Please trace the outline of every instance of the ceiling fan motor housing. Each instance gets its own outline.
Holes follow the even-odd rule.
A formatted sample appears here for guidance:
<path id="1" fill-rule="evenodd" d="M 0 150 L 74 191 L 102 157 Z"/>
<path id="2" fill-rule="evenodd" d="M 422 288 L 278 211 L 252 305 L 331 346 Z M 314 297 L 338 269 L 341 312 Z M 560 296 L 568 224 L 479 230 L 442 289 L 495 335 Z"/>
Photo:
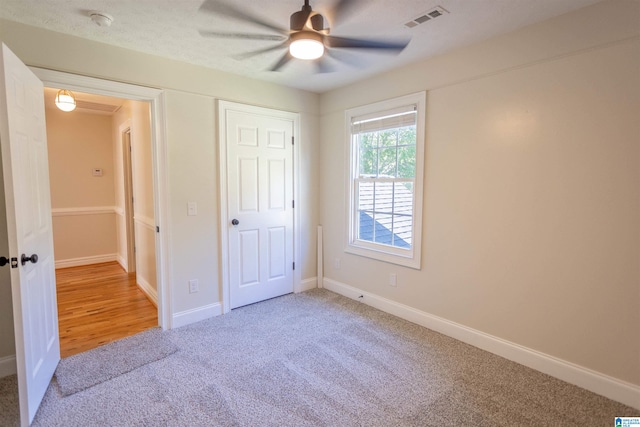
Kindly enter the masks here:
<path id="1" fill-rule="evenodd" d="M 323 16 L 319 14 L 316 14 L 310 17 L 311 21 L 312 27 L 315 31 L 320 31 L 324 30 L 324 20 Z"/>
<path id="2" fill-rule="evenodd" d="M 303 29 L 307 22 L 312 11 L 311 5 L 305 4 L 300 11 L 294 12 L 290 17 L 290 29 L 293 31 L 299 31 Z"/>

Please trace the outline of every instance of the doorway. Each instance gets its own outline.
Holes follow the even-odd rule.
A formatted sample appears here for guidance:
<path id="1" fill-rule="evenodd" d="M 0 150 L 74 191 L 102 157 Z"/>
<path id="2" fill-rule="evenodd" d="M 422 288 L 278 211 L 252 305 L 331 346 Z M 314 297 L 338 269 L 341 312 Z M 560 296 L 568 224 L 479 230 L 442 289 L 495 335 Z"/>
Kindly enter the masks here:
<path id="1" fill-rule="evenodd" d="M 145 224 L 147 229 L 154 231 L 152 240 L 156 249 L 155 254 L 155 268 L 153 272 L 157 286 L 158 323 L 164 329 L 171 328 L 172 314 L 170 292 L 166 280 L 169 276 L 169 261 L 168 257 L 169 249 L 167 229 L 168 210 L 167 153 L 164 117 L 164 96 L 162 90 L 99 79 L 34 67 L 30 67 L 31 71 L 48 87 L 64 87 L 73 91 L 97 95 L 116 97 L 129 100 L 149 102 L 149 109 L 151 140 L 151 162 L 148 166 L 152 173 L 153 219 L 147 218 L 140 218 L 140 222 Z M 139 264 L 135 269 L 139 271 Z"/>
<path id="2" fill-rule="evenodd" d="M 60 112 L 52 102 L 58 89 L 45 88 L 50 180 L 58 299 L 61 354 L 65 357 L 140 332 L 146 328 L 158 325 L 155 233 L 151 137 L 151 127 L 148 102 L 74 92 L 77 108 L 71 112 Z M 140 310 L 140 318 L 131 318 L 127 315 Z M 156 311 L 151 322 L 149 310 Z"/>

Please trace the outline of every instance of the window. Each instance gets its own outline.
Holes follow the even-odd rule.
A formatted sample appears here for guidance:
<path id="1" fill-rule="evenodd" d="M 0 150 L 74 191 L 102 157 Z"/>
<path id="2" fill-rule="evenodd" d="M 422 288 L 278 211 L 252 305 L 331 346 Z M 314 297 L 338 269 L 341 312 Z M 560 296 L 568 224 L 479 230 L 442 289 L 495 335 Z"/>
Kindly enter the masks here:
<path id="1" fill-rule="evenodd" d="M 420 269 L 422 186 L 424 147 L 424 124 L 425 92 L 347 110 L 350 168 L 349 172 L 347 252 L 414 268 Z"/>

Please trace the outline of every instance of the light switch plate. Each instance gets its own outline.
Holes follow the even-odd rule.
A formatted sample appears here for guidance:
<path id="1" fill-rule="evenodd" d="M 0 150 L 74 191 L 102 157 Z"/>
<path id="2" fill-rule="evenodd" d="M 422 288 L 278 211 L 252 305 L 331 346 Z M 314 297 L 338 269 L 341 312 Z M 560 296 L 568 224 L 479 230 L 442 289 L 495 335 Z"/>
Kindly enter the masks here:
<path id="1" fill-rule="evenodd" d="M 188 216 L 196 216 L 197 214 L 197 203 L 195 202 L 188 202 Z"/>

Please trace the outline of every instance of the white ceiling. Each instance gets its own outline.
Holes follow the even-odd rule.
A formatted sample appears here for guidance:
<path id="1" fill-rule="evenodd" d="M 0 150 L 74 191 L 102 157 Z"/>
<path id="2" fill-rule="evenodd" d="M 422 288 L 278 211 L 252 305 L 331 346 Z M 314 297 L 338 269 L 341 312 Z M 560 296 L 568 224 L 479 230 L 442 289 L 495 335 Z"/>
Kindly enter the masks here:
<path id="1" fill-rule="evenodd" d="M 284 51 L 276 51 L 241 60 L 233 56 L 274 45 L 280 42 L 203 38 L 198 30 L 269 34 L 268 30 L 249 23 L 199 12 L 201 0 L 2 0 L 1 18 L 130 49 L 315 92 L 323 92 L 381 72 L 502 34 L 601 1 L 592 0 L 361 0 L 357 10 L 339 22 L 330 22 L 332 36 L 372 38 L 412 38 L 408 47 L 398 56 L 340 49 L 361 64 L 357 67 L 335 62 L 335 72 L 317 73 L 314 65 L 300 60 L 291 61 L 279 72 L 266 71 L 283 55 Z M 280 27 L 288 28 L 290 14 L 300 9 L 304 0 L 280 0 L 246 1 L 220 0 Z M 411 29 L 406 28 L 403 24 L 436 6 L 441 6 L 449 13 Z M 111 27 L 99 27 L 90 20 L 88 13 L 93 10 L 105 12 L 115 17 Z M 310 0 L 314 10 L 328 16 L 335 0 Z"/>

